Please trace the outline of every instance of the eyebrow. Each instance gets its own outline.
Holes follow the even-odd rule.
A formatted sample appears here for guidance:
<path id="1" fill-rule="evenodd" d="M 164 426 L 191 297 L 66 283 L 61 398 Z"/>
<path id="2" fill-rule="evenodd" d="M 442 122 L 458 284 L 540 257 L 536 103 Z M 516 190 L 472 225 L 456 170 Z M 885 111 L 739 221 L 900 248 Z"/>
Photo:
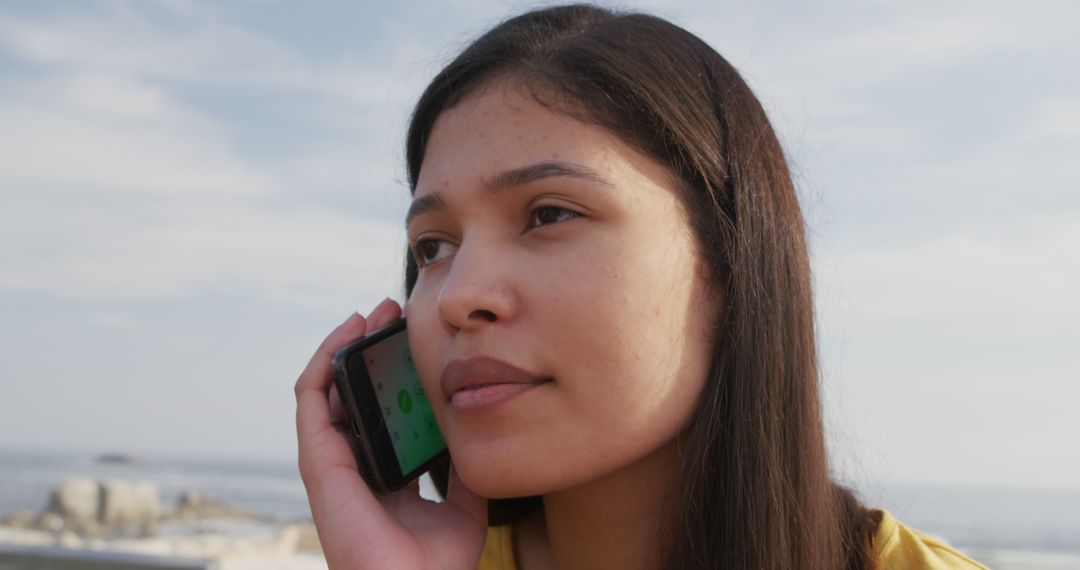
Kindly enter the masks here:
<path id="1" fill-rule="evenodd" d="M 604 186 L 609 187 L 614 185 L 594 170 L 583 165 L 560 161 L 546 161 L 504 171 L 484 181 L 483 186 L 485 190 L 492 193 L 552 177 L 566 177 L 580 179 Z M 446 207 L 445 201 L 435 192 L 415 199 L 410 206 L 405 219 L 406 228 L 414 217 L 425 213 L 441 209 Z"/>

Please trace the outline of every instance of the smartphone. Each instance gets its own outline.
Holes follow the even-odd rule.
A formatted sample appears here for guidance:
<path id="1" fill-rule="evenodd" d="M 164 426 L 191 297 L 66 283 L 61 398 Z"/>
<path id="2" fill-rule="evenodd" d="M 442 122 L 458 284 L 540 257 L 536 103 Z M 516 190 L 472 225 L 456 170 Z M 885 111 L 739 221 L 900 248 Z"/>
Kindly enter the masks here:
<path id="1" fill-rule="evenodd" d="M 449 452 L 417 373 L 409 347 L 405 320 L 402 319 L 337 351 L 332 361 L 333 378 L 352 429 L 353 447 L 362 476 L 373 491 L 380 493 L 398 490 L 448 458 Z"/>

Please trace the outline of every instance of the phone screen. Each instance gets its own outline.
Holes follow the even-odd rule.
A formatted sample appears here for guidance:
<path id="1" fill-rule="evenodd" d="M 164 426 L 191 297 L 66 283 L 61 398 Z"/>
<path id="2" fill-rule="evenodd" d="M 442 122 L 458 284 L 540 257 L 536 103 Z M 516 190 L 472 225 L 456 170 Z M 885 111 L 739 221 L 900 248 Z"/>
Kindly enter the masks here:
<path id="1" fill-rule="evenodd" d="M 407 333 L 404 331 L 365 349 L 362 353 L 397 460 L 402 473 L 406 474 L 421 466 L 445 449 L 446 444 L 435 420 L 433 411 L 421 385 L 409 348 Z"/>

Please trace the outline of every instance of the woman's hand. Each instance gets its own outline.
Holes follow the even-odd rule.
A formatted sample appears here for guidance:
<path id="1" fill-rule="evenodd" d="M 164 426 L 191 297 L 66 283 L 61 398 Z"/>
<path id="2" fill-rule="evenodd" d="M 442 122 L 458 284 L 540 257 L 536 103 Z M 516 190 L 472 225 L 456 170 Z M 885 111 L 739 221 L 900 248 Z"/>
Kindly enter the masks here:
<path id="1" fill-rule="evenodd" d="M 472 569 L 477 565 L 486 536 L 487 520 L 486 500 L 469 490 L 452 469 L 447 501 L 435 503 L 420 497 L 418 481 L 401 490 L 385 495 L 375 495 L 361 478 L 345 428 L 340 433 L 335 425 L 348 425 L 331 378 L 331 359 L 339 348 L 397 319 L 401 311 L 395 302 L 389 299 L 379 304 L 367 319 L 354 313 L 325 339 L 296 383 L 299 466 L 324 554 L 331 569 Z"/>

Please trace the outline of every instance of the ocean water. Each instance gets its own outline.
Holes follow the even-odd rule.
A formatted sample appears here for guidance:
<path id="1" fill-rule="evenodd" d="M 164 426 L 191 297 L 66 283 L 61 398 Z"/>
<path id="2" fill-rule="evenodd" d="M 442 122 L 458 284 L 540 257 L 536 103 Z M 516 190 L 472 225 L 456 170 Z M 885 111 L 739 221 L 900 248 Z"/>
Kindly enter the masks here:
<path id="1" fill-rule="evenodd" d="M 858 491 L 865 502 L 887 509 L 903 523 L 928 534 L 942 539 L 990 568 L 1005 570 L 1080 570 L 1080 489 L 1045 489 L 1001 488 L 903 483 L 865 485 Z"/>
<path id="2" fill-rule="evenodd" d="M 920 484 L 885 484 L 872 492 L 862 491 L 864 500 L 887 508 L 901 521 L 926 533 L 945 538 L 952 544 L 974 549 L 998 549 L 1072 553 L 1080 555 L 1080 490 L 964 487 Z"/>
<path id="3" fill-rule="evenodd" d="M 912 484 L 881 483 L 870 485 L 854 485 L 865 503 L 887 509 L 903 523 L 944 540 L 991 568 L 999 570 L 1080 570 L 1080 490 L 986 488 Z M 255 512 L 281 523 L 311 519 L 306 496 L 294 461 L 271 461 L 145 457 L 133 464 L 100 463 L 94 455 L 0 450 L 0 516 L 19 508 L 39 512 L 45 507 L 51 490 L 61 482 L 74 477 L 151 481 L 157 484 L 166 510 L 171 510 L 181 493 L 191 490 Z M 252 528 L 241 524 L 235 532 L 252 532 Z M 230 532 L 227 525 L 219 530 Z"/>

